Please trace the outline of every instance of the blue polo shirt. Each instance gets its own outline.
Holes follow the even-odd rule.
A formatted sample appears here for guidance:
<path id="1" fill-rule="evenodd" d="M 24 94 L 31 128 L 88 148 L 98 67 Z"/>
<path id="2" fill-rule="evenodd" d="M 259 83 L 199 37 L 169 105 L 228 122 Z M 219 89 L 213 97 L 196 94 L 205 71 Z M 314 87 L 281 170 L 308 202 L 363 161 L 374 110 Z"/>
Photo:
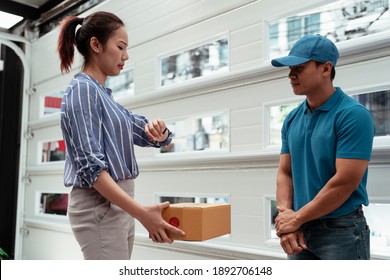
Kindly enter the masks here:
<path id="1" fill-rule="evenodd" d="M 296 211 L 311 201 L 330 179 L 336 174 L 335 158 L 345 158 L 370 160 L 375 129 L 371 115 L 366 108 L 343 92 L 339 87 L 323 105 L 312 112 L 305 101 L 287 115 L 282 128 L 282 145 L 281 154 L 291 154 L 292 174 L 294 190 L 294 210 Z M 368 197 L 366 188 L 367 174 L 367 169 L 358 188 L 343 205 L 322 218 L 338 217 L 350 213 L 362 205 L 368 205 Z"/>

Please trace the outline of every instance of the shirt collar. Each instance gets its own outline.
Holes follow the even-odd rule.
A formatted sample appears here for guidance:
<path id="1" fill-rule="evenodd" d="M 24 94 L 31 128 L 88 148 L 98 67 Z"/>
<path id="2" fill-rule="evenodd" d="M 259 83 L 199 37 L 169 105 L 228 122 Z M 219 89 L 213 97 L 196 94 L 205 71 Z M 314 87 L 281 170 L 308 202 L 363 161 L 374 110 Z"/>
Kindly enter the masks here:
<path id="1" fill-rule="evenodd" d="M 112 90 L 109 88 L 107 88 L 99 83 L 96 79 L 89 75 L 85 73 L 81 72 L 75 74 L 75 78 L 80 77 L 80 76 L 88 79 L 92 81 L 105 91 L 111 98 L 112 96 Z"/>
<path id="2" fill-rule="evenodd" d="M 334 93 L 328 98 L 324 104 L 323 104 L 318 108 L 315 110 L 325 111 L 323 112 L 329 111 L 337 104 L 342 96 L 343 92 L 339 87 L 336 87 L 336 89 Z M 310 109 L 308 105 L 307 100 L 305 100 L 305 113 L 310 112 Z"/>

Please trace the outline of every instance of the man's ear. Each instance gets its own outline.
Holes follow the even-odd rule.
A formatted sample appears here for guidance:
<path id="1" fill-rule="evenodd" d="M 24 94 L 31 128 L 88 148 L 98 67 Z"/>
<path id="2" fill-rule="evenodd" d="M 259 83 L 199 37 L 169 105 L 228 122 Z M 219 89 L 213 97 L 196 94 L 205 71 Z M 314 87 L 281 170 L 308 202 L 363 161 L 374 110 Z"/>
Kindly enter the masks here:
<path id="1" fill-rule="evenodd" d="M 95 53 L 99 53 L 99 51 L 100 43 L 96 37 L 92 37 L 90 40 L 90 46 L 93 52 Z"/>
<path id="2" fill-rule="evenodd" d="M 333 67 L 333 64 L 331 62 L 327 62 L 325 63 L 324 63 L 323 67 L 323 71 L 325 75 L 330 75 Z"/>

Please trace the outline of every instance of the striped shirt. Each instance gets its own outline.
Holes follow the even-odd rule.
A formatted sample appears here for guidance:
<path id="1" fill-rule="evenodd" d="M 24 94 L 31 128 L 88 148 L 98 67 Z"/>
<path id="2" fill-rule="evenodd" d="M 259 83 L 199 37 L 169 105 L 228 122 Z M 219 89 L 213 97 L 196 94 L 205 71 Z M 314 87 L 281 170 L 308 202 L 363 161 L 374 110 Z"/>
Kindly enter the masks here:
<path id="1" fill-rule="evenodd" d="M 115 102 L 112 97 L 111 90 L 101 85 L 98 81 L 84 73 L 77 73 L 67 88 L 62 101 L 61 110 L 61 128 L 67 152 L 65 160 L 64 181 L 65 186 L 84 187 L 91 188 L 101 171 L 106 169 L 115 181 L 137 178 L 139 171 L 135 156 L 134 145 L 145 147 L 160 147 L 169 144 L 173 138 L 169 137 L 163 142 L 149 141 L 144 129 L 149 120 L 143 116 L 134 114 Z"/>

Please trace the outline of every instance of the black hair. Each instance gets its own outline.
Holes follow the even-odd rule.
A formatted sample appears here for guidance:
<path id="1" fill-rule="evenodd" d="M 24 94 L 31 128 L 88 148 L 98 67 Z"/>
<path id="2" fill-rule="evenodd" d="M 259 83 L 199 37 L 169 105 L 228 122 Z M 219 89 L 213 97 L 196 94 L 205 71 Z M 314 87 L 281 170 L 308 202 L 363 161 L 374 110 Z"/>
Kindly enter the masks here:
<path id="1" fill-rule="evenodd" d="M 84 58 L 84 65 L 89 61 L 91 49 L 89 45 L 91 37 L 96 37 L 99 42 L 104 46 L 113 32 L 123 26 L 124 24 L 122 20 L 114 14 L 108 12 L 98 11 L 84 18 L 80 18 L 76 16 L 67 16 L 62 22 L 60 26 L 60 31 L 58 39 L 57 51 L 58 51 L 61 63 L 60 67 L 62 72 L 69 72 L 74 59 L 74 46 L 76 46 L 78 51 Z M 76 31 L 77 25 L 81 25 L 81 27 Z"/>

